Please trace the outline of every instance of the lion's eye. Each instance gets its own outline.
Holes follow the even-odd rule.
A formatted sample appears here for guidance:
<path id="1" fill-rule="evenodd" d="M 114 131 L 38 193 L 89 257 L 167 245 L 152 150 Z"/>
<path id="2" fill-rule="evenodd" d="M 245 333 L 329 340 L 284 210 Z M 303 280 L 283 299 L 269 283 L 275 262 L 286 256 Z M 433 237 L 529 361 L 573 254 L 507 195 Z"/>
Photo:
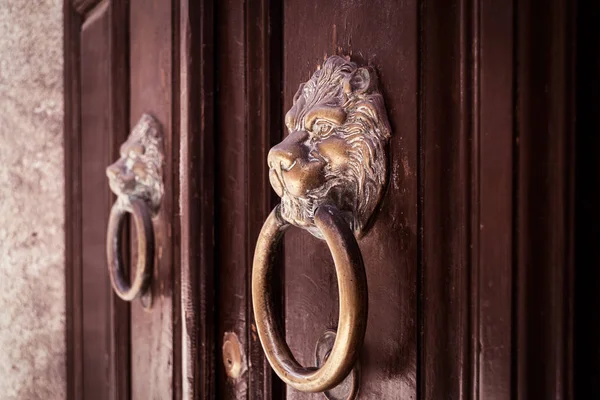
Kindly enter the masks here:
<path id="1" fill-rule="evenodd" d="M 145 150 L 144 146 L 140 144 L 135 144 L 137 145 L 132 145 L 129 149 L 129 157 L 134 158 L 134 159 L 144 154 Z"/>
<path id="2" fill-rule="evenodd" d="M 320 121 L 316 123 L 312 131 L 320 136 L 325 136 L 329 135 L 332 131 L 333 130 L 333 126 L 331 123 L 323 121 Z"/>

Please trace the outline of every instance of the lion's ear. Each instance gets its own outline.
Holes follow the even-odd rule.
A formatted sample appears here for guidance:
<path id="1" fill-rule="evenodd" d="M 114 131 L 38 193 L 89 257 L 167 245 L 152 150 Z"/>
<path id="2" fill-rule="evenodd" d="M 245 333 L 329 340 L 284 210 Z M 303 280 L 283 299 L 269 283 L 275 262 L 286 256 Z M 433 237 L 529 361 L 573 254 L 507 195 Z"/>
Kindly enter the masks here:
<path id="1" fill-rule="evenodd" d="M 361 94 L 368 92 L 371 88 L 375 80 L 373 71 L 369 68 L 365 67 L 361 67 L 356 70 L 349 78 L 345 85 L 344 84 L 346 93 L 352 92 Z"/>

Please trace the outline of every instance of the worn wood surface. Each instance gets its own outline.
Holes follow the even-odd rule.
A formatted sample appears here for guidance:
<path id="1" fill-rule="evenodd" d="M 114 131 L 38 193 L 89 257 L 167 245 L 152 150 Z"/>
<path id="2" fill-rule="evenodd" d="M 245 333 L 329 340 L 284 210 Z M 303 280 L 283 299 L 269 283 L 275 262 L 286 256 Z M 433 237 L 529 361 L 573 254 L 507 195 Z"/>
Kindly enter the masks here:
<path id="1" fill-rule="evenodd" d="M 512 216 L 515 191 L 513 187 L 514 143 L 513 131 L 514 111 L 513 71 L 514 59 L 512 49 L 513 42 L 514 12 L 512 5 L 498 2 L 481 2 L 471 15 L 473 41 L 478 45 L 473 51 L 474 72 L 472 79 L 474 92 L 472 125 L 475 130 L 470 148 L 473 155 L 473 164 L 471 168 L 471 179 L 474 185 L 471 196 L 473 219 L 470 226 L 474 236 L 471 253 L 473 268 L 471 272 L 473 313 L 471 320 L 472 334 L 471 345 L 480 351 L 471 353 L 471 359 L 474 364 L 472 393 L 474 398 L 511 398 L 512 356 L 508 350 L 512 348 L 512 336 L 511 313 L 513 305 L 511 292 L 513 253 L 512 249 L 514 224 Z"/>
<path id="2" fill-rule="evenodd" d="M 251 278 L 254 253 L 257 238 L 265 220 L 276 203 L 276 196 L 270 187 L 266 160 L 269 149 L 280 140 L 282 120 L 281 106 L 282 76 L 282 2 L 270 0 L 255 0 L 246 2 L 245 22 L 246 74 L 251 78 L 246 80 L 245 96 L 246 108 L 245 120 L 247 132 L 245 142 L 247 155 L 246 175 L 247 187 L 245 195 L 247 204 L 246 253 L 246 264 L 247 276 Z M 249 328 L 246 333 L 248 348 L 247 352 L 249 372 L 248 376 L 249 392 L 253 398 L 282 398 L 285 392 L 285 385 L 276 377 L 264 355 L 256 330 L 251 294 L 246 300 Z M 270 286 L 276 298 L 280 298 L 283 271 L 280 268 L 281 275 L 275 275 Z M 281 322 L 284 315 L 280 315 Z"/>
<path id="3" fill-rule="evenodd" d="M 174 364 L 175 353 L 178 349 L 179 327 L 179 298 L 174 286 L 178 271 L 178 254 L 172 250 L 179 237 L 174 226 L 177 216 L 178 193 L 174 192 L 174 179 L 179 173 L 177 166 L 179 153 L 178 140 L 172 131 L 172 33 L 172 8 L 169 2 L 147 2 L 140 0 L 130 0 L 130 45 L 129 65 L 130 69 L 130 127 L 134 125 L 144 112 L 150 112 L 162 125 L 166 153 L 163 167 L 164 195 L 158 215 L 153 219 L 155 236 L 155 261 L 152 285 L 153 304 L 150 312 L 144 311 L 139 300 L 131 304 L 131 386 L 133 399 L 148 399 L 161 398 L 172 393 L 178 383 L 173 375 L 182 366 Z"/>
<path id="4" fill-rule="evenodd" d="M 217 361 L 216 366 L 217 398 L 280 398 L 283 386 L 276 380 L 264 357 L 253 322 L 250 286 L 252 260 L 257 236 L 264 220 L 274 205 L 268 181 L 266 154 L 273 143 L 281 137 L 281 61 L 280 10 L 278 2 L 263 0 L 247 2 L 232 0 L 225 2 L 217 2 L 216 61 L 218 68 L 217 76 L 215 146 L 216 151 L 215 218 L 215 270 L 217 274 Z M 234 334 L 237 338 L 242 359 L 241 374 L 235 378 L 227 374 L 225 366 L 231 359 L 228 353 L 222 353 L 224 338 Z M 276 291 L 278 282 L 273 282 Z"/>
<path id="5" fill-rule="evenodd" d="M 109 118 L 110 128 L 108 132 L 111 150 L 111 161 L 120 158 L 120 146 L 126 140 L 129 133 L 129 100 L 130 96 L 129 87 L 129 39 L 128 3 L 123 1 L 111 1 L 109 9 L 110 32 L 109 36 L 111 56 L 110 78 L 108 87 L 110 92 L 111 105 Z M 113 293 L 110 306 L 112 321 L 112 336 L 110 354 L 111 360 L 111 399 L 129 399 L 131 391 L 131 360 L 129 348 L 130 338 L 130 304 L 122 301 L 117 295 Z M 123 240 L 126 258 L 125 263 L 128 263 L 130 240 Z M 129 224 L 123 233 L 126 238 L 132 237 Z M 111 195 L 111 202 L 115 201 L 115 196 Z"/>
<path id="6" fill-rule="evenodd" d="M 477 104 L 474 97 L 478 64 L 473 63 L 473 12 L 464 1 L 423 1 L 421 18 L 420 147 L 419 182 L 421 187 L 420 208 L 420 254 L 419 322 L 420 328 L 419 399 L 460 399 L 470 397 L 473 390 L 475 361 L 477 357 L 472 352 L 472 323 L 472 314 L 470 284 L 477 265 L 471 255 L 477 250 L 472 229 L 478 218 L 477 206 L 471 203 L 478 200 L 476 175 L 479 171 L 470 167 L 475 165 L 477 131 L 474 126 Z"/>
<path id="7" fill-rule="evenodd" d="M 303 394 L 284 387 L 265 361 L 254 327 L 250 288 L 251 265 L 257 233 L 277 199 L 269 185 L 266 161 L 267 150 L 285 135 L 282 119 L 300 82 L 306 81 L 326 55 L 343 54 L 377 69 L 392 128 L 389 186 L 370 232 L 360 242 L 369 284 L 369 319 L 362 359 L 361 399 L 448 399 L 573 398 L 574 393 L 594 394 L 600 363 L 595 343 L 600 328 L 588 316 L 599 300 L 595 256 L 598 151 L 596 111 L 598 36 L 593 29 L 599 7 L 585 2 L 552 1 L 442 0 L 371 1 L 253 0 L 147 2 L 132 0 L 125 2 L 65 1 L 65 59 L 67 216 L 68 358 L 69 398 L 318 399 L 320 394 Z M 112 199 L 103 173 L 129 129 L 146 110 L 157 116 L 166 132 L 165 201 L 155 224 L 158 252 L 154 277 L 154 306 L 150 314 L 133 302 L 131 310 L 112 296 L 103 257 L 105 225 Z M 297 229 L 289 229 L 282 247 L 279 271 L 272 288 L 280 302 L 282 324 L 293 353 L 305 365 L 313 365 L 314 347 L 323 330 L 337 325 L 337 284 L 326 244 Z M 240 342 L 241 375 L 228 377 L 222 339 L 233 332 Z"/>
<path id="8" fill-rule="evenodd" d="M 81 173 L 84 178 L 81 183 L 81 196 L 82 218 L 81 226 L 82 248 L 82 272 L 81 279 L 83 304 L 99 304 L 99 307 L 86 307 L 82 315 L 83 354 L 85 355 L 82 367 L 83 373 L 84 397 L 93 394 L 108 399 L 110 391 L 109 369 L 110 365 L 105 355 L 109 354 L 111 327 L 109 312 L 111 297 L 111 288 L 104 274 L 107 262 L 103 244 L 106 238 L 107 212 L 111 206 L 111 198 L 108 192 L 104 191 L 104 195 L 98 195 L 97 188 L 105 184 L 105 177 L 96 171 L 102 171 L 110 162 L 111 152 L 109 134 L 110 92 L 105 82 L 110 78 L 110 44 L 108 38 L 109 24 L 108 3 L 105 3 L 86 17 L 81 29 L 81 130 L 86 133 L 81 136 L 81 158 L 86 161 L 81 163 Z"/>
<path id="9" fill-rule="evenodd" d="M 215 289 L 214 254 L 214 143 L 215 139 L 214 108 L 215 75 L 214 50 L 214 5 L 208 1 L 199 2 L 183 0 L 179 7 L 179 98 L 174 97 L 174 121 L 179 124 L 181 153 L 180 169 L 181 217 L 181 311 L 182 325 L 182 396 L 186 399 L 215 399 L 215 364 L 216 352 L 214 297 Z"/>
<path id="10" fill-rule="evenodd" d="M 71 2 L 65 2 L 63 9 L 64 31 L 64 51 L 65 55 L 64 70 L 64 133 L 65 193 L 65 253 L 66 327 L 66 350 L 67 394 L 68 399 L 83 398 L 83 371 L 82 367 L 84 360 L 83 346 L 82 315 L 83 311 L 81 278 L 82 270 L 81 249 L 82 245 L 81 226 L 82 220 L 81 211 L 81 145 L 80 106 L 80 68 L 79 64 L 81 17 L 72 7 Z"/>
<path id="11" fill-rule="evenodd" d="M 248 397 L 247 331 L 248 327 L 247 313 L 248 285 L 249 279 L 246 257 L 248 250 L 248 243 L 246 239 L 246 227 L 247 213 L 245 193 L 247 189 L 246 175 L 248 154 L 246 150 L 246 120 L 245 83 L 247 79 L 244 60 L 245 55 L 244 42 L 244 2 L 235 0 L 224 0 L 216 3 L 216 62 L 219 67 L 217 75 L 216 121 L 217 129 L 215 148 L 216 168 L 215 178 L 218 183 L 215 189 L 215 241 L 217 281 L 217 321 L 216 328 L 218 344 L 217 349 L 217 398 L 230 399 L 240 399 Z M 231 362 L 231 356 L 222 356 L 223 340 L 226 333 L 237 336 L 235 352 L 240 354 L 241 363 L 239 376 L 230 377 L 225 374 L 225 363 Z"/>

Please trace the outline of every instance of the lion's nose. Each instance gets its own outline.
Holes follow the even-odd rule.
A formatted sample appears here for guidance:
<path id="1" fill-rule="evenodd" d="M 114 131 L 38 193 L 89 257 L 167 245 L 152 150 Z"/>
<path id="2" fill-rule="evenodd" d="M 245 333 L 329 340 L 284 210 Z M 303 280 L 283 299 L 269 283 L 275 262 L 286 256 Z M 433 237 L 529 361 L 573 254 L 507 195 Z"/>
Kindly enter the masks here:
<path id="1" fill-rule="evenodd" d="M 271 169 L 278 170 L 289 170 L 293 166 L 295 161 L 298 158 L 293 153 L 285 149 L 272 148 L 269 152 L 268 157 L 268 164 Z"/>
<path id="2" fill-rule="evenodd" d="M 113 164 L 106 169 L 106 174 L 109 179 L 113 179 L 118 176 L 120 171 L 119 167 Z"/>
<path id="3" fill-rule="evenodd" d="M 287 171 L 293 167 L 297 159 L 302 156 L 302 147 L 301 143 L 308 137 L 308 133 L 301 131 L 296 131 L 289 134 L 282 142 L 271 148 L 268 155 L 268 164 L 270 168 L 278 171 L 281 170 Z"/>

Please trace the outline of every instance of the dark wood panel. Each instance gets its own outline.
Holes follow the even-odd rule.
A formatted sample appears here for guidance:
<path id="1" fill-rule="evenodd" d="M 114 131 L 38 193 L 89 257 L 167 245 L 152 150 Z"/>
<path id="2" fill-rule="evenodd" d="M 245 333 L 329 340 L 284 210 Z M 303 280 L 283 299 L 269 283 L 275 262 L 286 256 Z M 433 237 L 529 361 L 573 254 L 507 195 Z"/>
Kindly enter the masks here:
<path id="1" fill-rule="evenodd" d="M 247 154 L 246 177 L 247 182 L 246 203 L 246 216 L 247 222 L 246 237 L 247 243 L 246 264 L 247 276 L 251 278 L 251 271 L 257 238 L 264 222 L 276 202 L 276 196 L 270 186 L 268 178 L 267 154 L 270 148 L 281 139 L 282 109 L 281 99 L 282 77 L 282 13 L 281 2 L 277 0 L 252 0 L 246 2 L 245 13 L 245 30 L 246 76 L 245 100 L 246 104 L 246 150 Z M 249 385 L 250 398 L 263 399 L 279 399 L 284 396 L 285 386 L 276 376 L 265 357 L 256 330 L 250 293 L 246 306 L 250 325 L 247 332 Z M 281 275 L 274 274 L 271 288 L 276 298 L 281 298 Z"/>
<path id="2" fill-rule="evenodd" d="M 247 247 L 246 200 L 247 181 L 246 176 L 248 155 L 246 151 L 246 120 L 245 83 L 247 78 L 245 68 L 245 38 L 244 29 L 245 23 L 244 2 L 240 0 L 227 0 L 218 2 L 216 13 L 216 25 L 217 45 L 216 62 L 218 66 L 217 83 L 216 117 L 217 131 L 215 174 L 217 185 L 215 189 L 215 212 L 216 264 L 218 268 L 217 293 L 218 307 L 217 338 L 218 342 L 216 367 L 218 388 L 217 399 L 241 399 L 247 397 L 249 385 L 247 356 L 248 352 L 247 337 L 248 322 L 247 317 L 248 286 L 249 278 L 246 262 Z M 226 334 L 233 335 L 233 354 L 240 354 L 239 375 L 229 377 L 225 372 L 225 363 L 233 362 L 229 354 L 224 358 L 221 350 Z"/>
<path id="3" fill-rule="evenodd" d="M 82 214 L 81 231 L 82 243 L 81 254 L 82 260 L 81 285 L 83 352 L 83 398 L 110 398 L 110 347 L 112 326 L 109 311 L 112 294 L 106 271 L 107 263 L 105 249 L 106 230 L 111 203 L 109 191 L 97 191 L 107 185 L 103 169 L 111 163 L 110 116 L 110 93 L 108 84 L 110 77 L 110 55 L 108 2 L 90 14 L 81 29 L 81 61 L 80 65 L 81 87 L 81 175 L 86 178 L 81 181 L 81 206 Z"/>
<path id="4" fill-rule="evenodd" d="M 81 160 L 80 85 L 81 81 L 79 59 L 81 48 L 80 42 L 81 18 L 72 7 L 69 2 L 65 2 L 63 10 L 64 30 L 64 51 L 65 55 L 64 70 L 64 114 L 65 150 L 64 154 L 65 182 L 65 255 L 66 291 L 66 347 L 67 399 L 83 399 L 83 343 L 82 316 L 83 312 L 81 286 L 82 261 L 81 256 L 82 241 L 81 232 L 82 217 L 81 202 Z"/>
<path id="5" fill-rule="evenodd" d="M 110 128 L 108 132 L 110 141 L 111 163 L 120 157 L 120 146 L 127 138 L 129 134 L 129 42 L 128 38 L 129 30 L 128 17 L 129 9 L 127 1 L 111 1 L 109 7 L 110 30 L 109 34 L 110 46 L 110 79 L 108 86 L 110 93 Z M 110 306 L 112 334 L 111 338 L 111 398 L 124 400 L 131 398 L 130 375 L 131 368 L 130 345 L 130 304 L 125 302 L 113 293 Z M 128 226 L 124 233 L 125 238 L 130 238 L 130 227 Z M 129 240 L 124 240 L 123 247 L 129 247 Z M 103 191 L 109 191 L 107 183 Z M 111 202 L 116 200 L 115 196 L 111 196 Z"/>
<path id="6" fill-rule="evenodd" d="M 518 145 L 516 154 L 518 158 L 516 191 L 516 271 L 515 280 L 516 312 L 514 397 L 572 399 L 572 298 L 573 250 L 572 246 L 573 220 L 573 192 L 574 80 L 574 11 L 572 2 L 562 0 L 546 1 L 530 0 L 517 3 L 517 61 L 516 76 L 518 89 L 516 103 Z"/>
<path id="7" fill-rule="evenodd" d="M 417 155 L 418 3 L 414 1 L 394 2 L 386 1 L 328 2 L 306 1 L 285 1 L 284 9 L 284 113 L 291 105 L 293 96 L 301 82 L 306 81 L 326 56 L 339 53 L 348 55 L 359 64 L 372 64 L 378 72 L 392 128 L 392 138 L 389 145 L 390 165 L 389 187 L 370 231 L 359 243 L 364 259 L 369 289 L 369 320 L 361 359 L 362 373 L 360 394 L 362 398 L 414 398 L 416 394 L 417 287 Z M 285 239 L 285 306 L 287 339 L 296 358 L 305 365 L 313 365 L 315 343 L 327 328 L 336 328 L 338 319 L 337 286 L 333 264 L 326 244 L 297 229 L 289 229 Z M 288 399 L 320 399 L 322 394 L 307 394 L 288 389 Z"/>
<path id="8" fill-rule="evenodd" d="M 181 299 L 183 337 L 182 342 L 182 394 L 185 399 L 216 399 L 215 376 L 215 353 L 216 349 L 214 299 L 215 286 L 214 243 L 214 146 L 215 136 L 214 113 L 215 68 L 214 57 L 214 5 L 212 1 L 195 1 L 181 0 L 179 14 L 179 98 L 174 99 L 174 120 L 179 120 L 181 151 L 180 169 L 181 179 Z"/>
<path id="9" fill-rule="evenodd" d="M 176 316 L 180 316 L 179 299 L 173 284 L 179 279 L 179 253 L 172 248 L 178 244 L 178 231 L 174 225 L 177 219 L 178 195 L 174 190 L 174 178 L 178 182 L 178 166 L 179 144 L 172 130 L 172 114 L 173 80 L 172 63 L 173 47 L 172 2 L 149 2 L 141 0 L 130 0 L 130 58 L 130 128 L 135 125 L 143 113 L 151 113 L 160 123 L 164 133 L 166 154 L 163 167 L 164 189 L 165 195 L 158 215 L 153 218 L 155 237 L 155 257 L 152 288 L 153 304 L 149 312 L 143 309 L 139 301 L 131 303 L 131 382 L 133 398 L 148 399 L 171 397 L 178 386 L 176 369 L 181 366 L 174 364 L 174 352 L 178 351 L 181 334 Z"/>
<path id="10" fill-rule="evenodd" d="M 476 141 L 474 88 L 479 69 L 479 64 L 473 64 L 474 50 L 472 39 L 478 33 L 473 29 L 477 16 L 467 1 L 423 0 L 421 12 L 420 152 L 419 179 L 421 188 L 420 207 L 421 228 L 420 315 L 419 399 L 461 399 L 470 397 L 474 389 L 473 371 L 475 358 L 472 347 L 478 340 L 477 333 L 472 330 L 472 314 L 470 288 L 473 277 L 477 270 L 476 247 L 472 249 L 473 239 L 473 225 L 478 226 L 477 204 L 478 196 L 473 197 L 471 189 L 478 172 L 475 157 Z"/>
<path id="11" fill-rule="evenodd" d="M 259 0 L 247 2 L 237 1 L 220 2 L 217 8 L 216 59 L 218 67 L 216 113 L 217 128 L 216 139 L 216 153 L 215 220 L 219 222 L 215 225 L 218 280 L 217 365 L 218 398 L 280 398 L 283 387 L 278 380 L 273 379 L 273 372 L 264 357 L 253 322 L 250 288 L 251 267 L 256 239 L 264 221 L 274 204 L 268 178 L 266 155 L 273 142 L 280 138 L 281 114 L 281 62 L 280 7 L 277 1 Z M 241 354 L 241 371 L 238 377 L 227 375 L 225 365 L 229 359 L 229 354 L 222 354 L 223 338 L 235 333 Z M 274 281 L 274 291 L 279 286 Z"/>
<path id="12" fill-rule="evenodd" d="M 471 197 L 473 218 L 470 225 L 473 233 L 471 252 L 473 262 L 471 295 L 474 311 L 472 317 L 472 347 L 478 351 L 472 353 L 473 397 L 483 399 L 511 399 L 512 361 L 512 330 L 513 206 L 513 170 L 514 125 L 513 22 L 514 12 L 511 2 L 487 0 L 473 6 L 473 62 L 475 72 L 473 76 L 473 136 L 471 144 L 473 155 Z"/>

